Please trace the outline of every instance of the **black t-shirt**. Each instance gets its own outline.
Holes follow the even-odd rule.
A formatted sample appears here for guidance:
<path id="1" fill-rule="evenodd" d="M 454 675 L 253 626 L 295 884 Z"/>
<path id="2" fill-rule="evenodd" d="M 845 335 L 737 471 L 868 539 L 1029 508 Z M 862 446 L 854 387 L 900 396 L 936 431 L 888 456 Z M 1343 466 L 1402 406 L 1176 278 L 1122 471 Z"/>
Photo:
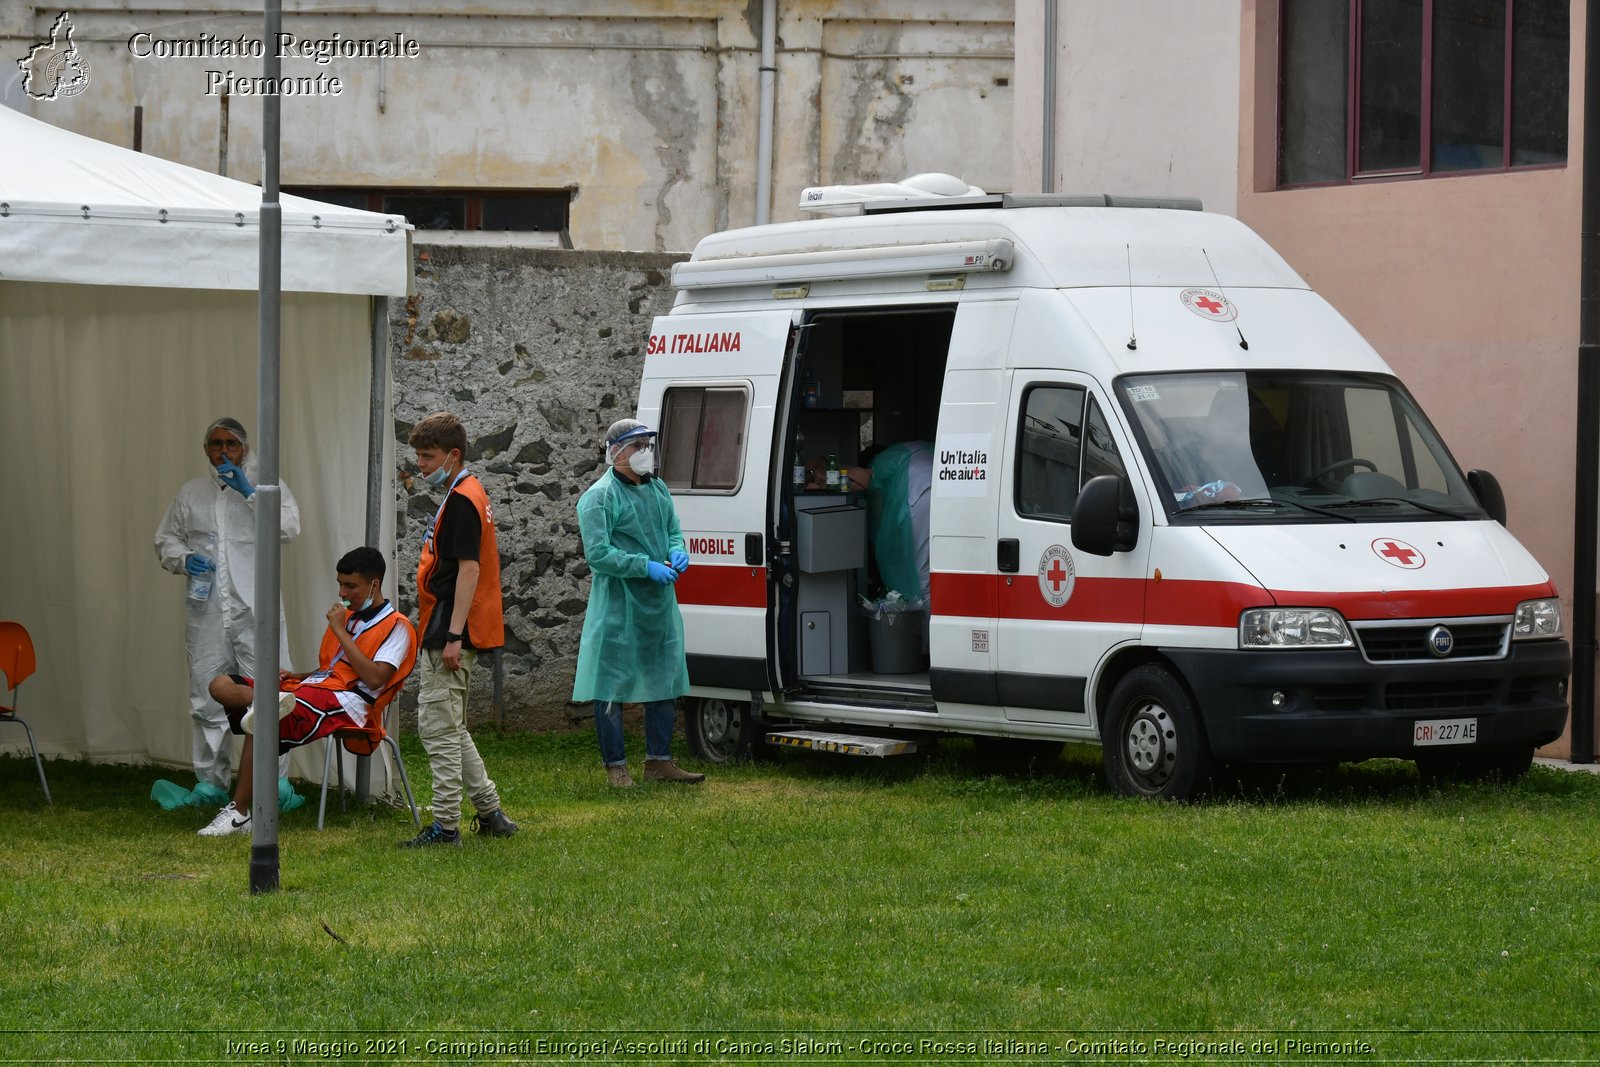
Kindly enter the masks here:
<path id="1" fill-rule="evenodd" d="M 454 602 L 460 560 L 478 561 L 481 542 L 481 523 L 477 510 L 470 500 L 458 493 L 452 492 L 447 499 L 437 533 L 436 560 L 428 581 L 428 587 L 437 600 L 419 646 L 426 649 L 442 649 L 445 644 Z M 464 625 L 463 648 L 475 648 Z"/>

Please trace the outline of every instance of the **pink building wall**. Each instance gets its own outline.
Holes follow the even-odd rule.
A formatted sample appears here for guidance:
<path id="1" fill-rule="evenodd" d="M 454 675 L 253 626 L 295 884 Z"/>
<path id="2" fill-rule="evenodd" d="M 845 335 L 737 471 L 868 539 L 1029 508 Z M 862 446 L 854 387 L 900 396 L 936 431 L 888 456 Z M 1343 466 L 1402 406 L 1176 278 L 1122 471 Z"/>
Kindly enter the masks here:
<path id="1" fill-rule="evenodd" d="M 1243 13 L 1238 217 L 1259 233 L 1374 345 L 1416 396 L 1464 468 L 1484 467 L 1496 474 L 1506 493 L 1510 528 L 1541 562 L 1562 593 L 1571 635 L 1579 270 L 1583 3 L 1572 4 L 1571 112 L 1569 116 L 1569 166 L 1564 168 L 1276 191 L 1277 2 L 1245 0 Z M 1544 754 L 1567 755 L 1565 737 Z"/>

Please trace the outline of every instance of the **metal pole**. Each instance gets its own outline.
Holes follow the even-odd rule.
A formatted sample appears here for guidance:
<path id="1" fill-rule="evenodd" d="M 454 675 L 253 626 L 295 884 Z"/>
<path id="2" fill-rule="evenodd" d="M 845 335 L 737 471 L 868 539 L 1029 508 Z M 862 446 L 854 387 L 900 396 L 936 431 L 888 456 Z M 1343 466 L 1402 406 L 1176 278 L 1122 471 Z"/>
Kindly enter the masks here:
<path id="1" fill-rule="evenodd" d="M 760 46 L 758 131 L 755 221 L 758 226 L 770 222 L 773 139 L 775 119 L 775 76 L 776 0 L 763 0 Z"/>
<path id="2" fill-rule="evenodd" d="M 1600 69 L 1600 0 L 1586 2 L 1580 290 L 1580 333 L 1578 351 L 1578 394 L 1574 536 L 1572 713 L 1570 739 L 1572 763 L 1593 763 L 1595 755 L 1595 670 L 1596 658 L 1597 530 L 1600 508 Z"/>
<path id="3" fill-rule="evenodd" d="M 1041 193 L 1056 192 L 1055 169 L 1055 157 L 1057 29 L 1057 0 L 1044 0 L 1044 28 L 1043 85 L 1041 145 Z"/>
<path id="4" fill-rule="evenodd" d="M 226 177 L 228 169 L 229 129 L 229 114 L 230 98 L 228 92 L 222 91 L 219 102 L 219 157 L 218 174 Z"/>
<path id="5" fill-rule="evenodd" d="M 378 547 L 381 536 L 384 442 L 386 427 L 386 399 L 388 374 L 388 298 L 375 296 L 371 301 L 369 427 L 365 538 L 365 545 Z M 361 756 L 356 759 L 355 791 L 357 803 L 365 803 L 370 795 L 371 756 Z"/>
<path id="6" fill-rule="evenodd" d="M 257 455 L 259 480 L 256 496 L 255 529 L 257 550 L 255 647 L 257 682 L 254 700 L 254 740 L 250 890 L 255 895 L 279 889 L 278 802 L 278 690 L 280 591 L 279 381 L 281 337 L 281 206 L 278 199 L 279 178 L 280 98 L 271 91 L 263 97 L 263 177 L 259 232 L 259 322 Z M 266 0 L 264 16 L 266 48 L 262 73 L 270 86 L 281 76 L 275 45 L 281 22 L 280 0 Z"/>

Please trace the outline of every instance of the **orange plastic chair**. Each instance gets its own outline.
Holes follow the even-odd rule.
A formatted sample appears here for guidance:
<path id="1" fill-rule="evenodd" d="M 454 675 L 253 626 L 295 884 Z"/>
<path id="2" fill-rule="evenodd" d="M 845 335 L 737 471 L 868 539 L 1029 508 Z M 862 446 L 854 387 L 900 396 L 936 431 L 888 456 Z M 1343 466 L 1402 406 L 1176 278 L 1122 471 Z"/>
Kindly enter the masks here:
<path id="1" fill-rule="evenodd" d="M 335 759 L 337 745 L 342 744 L 346 751 L 358 756 L 370 756 L 382 746 L 387 745 L 401 778 L 405 796 L 417 828 L 421 829 L 420 814 L 415 802 L 397 743 L 386 729 L 386 717 L 393 697 L 399 693 L 415 662 L 414 656 L 403 673 L 398 673 L 368 711 L 366 727 L 336 730 L 327 737 L 317 828 L 323 829 L 330 771 L 337 762 L 341 812 L 344 808 L 345 783 L 343 761 Z"/>
<path id="2" fill-rule="evenodd" d="M 0 722 L 12 722 L 22 725 L 26 732 L 47 803 L 53 805 L 38 749 L 31 728 L 28 723 L 17 716 L 17 689 L 34 672 L 36 665 L 35 650 L 30 636 L 21 623 L 0 620 L 0 672 L 5 675 L 11 693 L 9 705 L 0 703 Z"/>

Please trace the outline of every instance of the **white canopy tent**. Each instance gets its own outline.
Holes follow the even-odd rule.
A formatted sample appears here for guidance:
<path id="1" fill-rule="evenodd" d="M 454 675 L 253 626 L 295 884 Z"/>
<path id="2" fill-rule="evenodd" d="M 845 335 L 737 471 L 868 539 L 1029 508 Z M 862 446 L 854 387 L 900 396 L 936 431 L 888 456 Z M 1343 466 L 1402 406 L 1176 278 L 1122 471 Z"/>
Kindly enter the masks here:
<path id="1" fill-rule="evenodd" d="M 37 646 L 39 668 L 19 696 L 44 754 L 189 767 L 191 739 L 183 642 L 185 582 L 157 565 L 152 534 L 182 482 L 205 473 L 202 434 L 214 418 L 229 414 L 256 432 L 259 188 L 83 137 L 0 106 L 0 456 L 0 617 L 24 623 Z M 409 226 L 404 219 L 284 196 L 282 232 L 282 360 L 281 477 L 300 503 L 303 532 L 283 550 L 283 590 L 290 642 L 284 659 L 296 669 L 312 668 L 334 591 L 334 562 L 351 547 L 376 543 L 390 562 L 389 595 L 394 596 L 393 444 L 389 424 L 387 298 L 406 296 L 410 278 Z M 295 771 L 320 779 L 321 748 L 301 756 Z M 21 730 L 0 729 L 0 751 L 27 750 Z"/>

